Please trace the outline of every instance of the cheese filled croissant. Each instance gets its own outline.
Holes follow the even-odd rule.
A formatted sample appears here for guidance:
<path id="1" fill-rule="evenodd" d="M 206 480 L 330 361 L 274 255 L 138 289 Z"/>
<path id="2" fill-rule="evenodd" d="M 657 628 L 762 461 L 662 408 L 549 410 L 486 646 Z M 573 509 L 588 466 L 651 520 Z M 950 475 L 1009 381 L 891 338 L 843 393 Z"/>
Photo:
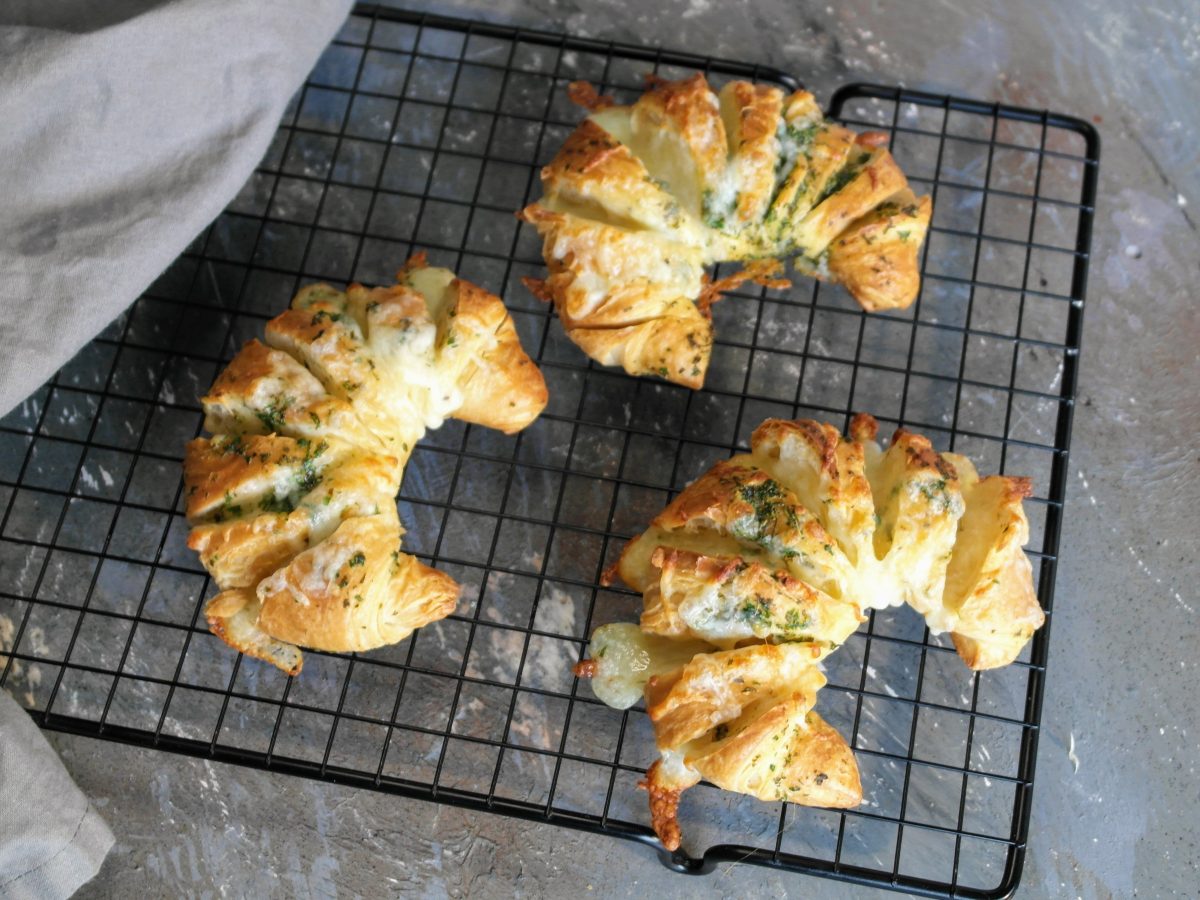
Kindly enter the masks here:
<path id="1" fill-rule="evenodd" d="M 644 598 L 640 625 L 607 625 L 597 629 L 578 674 L 591 676 L 596 695 L 611 706 L 629 707 L 643 691 L 661 755 L 646 777 L 655 829 L 669 850 L 678 845 L 677 793 L 704 777 L 716 785 L 758 797 L 827 806 L 852 806 L 860 802 L 857 771 L 846 743 L 812 711 L 813 695 L 824 682 L 815 665 L 847 639 L 864 619 L 861 611 L 907 603 L 923 615 L 933 633 L 949 632 L 958 653 L 973 670 L 1012 663 L 1044 620 L 1023 546 L 1030 536 L 1021 501 L 1031 493 L 1029 479 L 995 476 L 980 478 L 965 456 L 936 452 L 925 437 L 898 429 L 886 451 L 876 442 L 878 425 L 871 416 L 855 416 L 848 441 L 834 427 L 811 421 L 767 420 L 753 433 L 750 452 L 716 464 L 679 494 L 642 534 L 628 543 L 615 569 Z M 785 764 L 770 754 L 786 740 Z M 725 752 L 733 747 L 752 746 L 753 753 Z M 786 722 L 780 738 L 770 729 Z"/>
<path id="2" fill-rule="evenodd" d="M 341 292 L 321 283 L 302 289 L 287 310 L 266 325 L 265 342 L 249 341 L 230 362 L 202 400 L 206 429 L 214 435 L 189 442 L 184 461 L 187 517 L 192 526 L 188 542 L 221 590 L 205 607 L 210 629 L 234 648 L 296 675 L 303 665 L 299 646 L 337 652 L 366 650 L 398 642 L 418 627 L 450 614 L 460 593 L 456 582 L 403 552 L 395 500 L 405 463 L 424 432 L 451 417 L 513 433 L 532 423 L 548 402 L 541 372 L 523 351 L 512 320 L 500 299 L 442 269 L 427 267 L 421 254 L 407 264 L 394 287 L 369 289 L 356 284 Z"/>
<path id="3" fill-rule="evenodd" d="M 748 279 L 780 287 L 778 258 L 792 257 L 801 273 L 842 284 L 867 311 L 908 307 L 919 292 L 918 254 L 933 211 L 929 197 L 917 198 L 877 132 L 858 134 L 825 120 L 811 93 L 734 81 L 715 94 L 700 73 L 679 82 L 651 78 L 648 90 L 631 106 L 619 106 L 584 83 L 571 84 L 571 97 L 591 111 L 542 172 L 544 197 L 518 214 L 541 235 L 549 278 L 525 282 L 539 296 L 553 303 L 568 335 L 590 358 L 637 375 L 653 374 L 694 389 L 702 386 L 714 339 L 709 308 L 721 293 Z M 710 284 L 704 268 L 716 262 L 747 262 L 745 271 Z"/>

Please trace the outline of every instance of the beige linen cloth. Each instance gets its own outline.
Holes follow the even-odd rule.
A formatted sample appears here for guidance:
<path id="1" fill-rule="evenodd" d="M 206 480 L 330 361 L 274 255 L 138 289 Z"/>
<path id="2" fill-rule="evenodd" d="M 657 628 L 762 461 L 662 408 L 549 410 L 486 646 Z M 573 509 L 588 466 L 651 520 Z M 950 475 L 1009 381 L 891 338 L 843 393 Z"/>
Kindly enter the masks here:
<path id="1" fill-rule="evenodd" d="M 24 399 L 145 290 L 154 279 L 237 193 L 265 152 L 285 106 L 345 18 L 351 0 L 0 0 L 0 315 L 0 415 Z M 108 827 L 71 778 L 28 716 L 0 689 L 0 899 L 65 898 L 95 874 L 114 839 Z M 0 567 L 0 590 L 7 581 Z M 6 661 L 0 646 L 0 672 Z"/>
<path id="2" fill-rule="evenodd" d="M 346 17 L 349 0 L 0 0 L 0 281 L 0 416 L 39 386 L 146 289 L 241 188 L 265 152 L 287 102 Z"/>

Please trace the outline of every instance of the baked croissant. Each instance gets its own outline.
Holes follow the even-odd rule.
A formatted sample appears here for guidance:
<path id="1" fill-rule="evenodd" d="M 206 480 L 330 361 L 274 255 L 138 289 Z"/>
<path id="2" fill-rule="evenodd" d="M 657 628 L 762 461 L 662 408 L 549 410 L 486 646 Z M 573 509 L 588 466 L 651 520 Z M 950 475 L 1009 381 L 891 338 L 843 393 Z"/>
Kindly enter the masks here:
<path id="1" fill-rule="evenodd" d="M 303 664 L 299 646 L 337 652 L 366 650 L 398 642 L 419 627 L 451 613 L 460 589 L 448 576 L 401 552 L 402 529 L 394 503 L 406 461 L 423 433 L 452 417 L 513 433 L 532 423 L 544 407 L 548 397 L 542 374 L 521 348 L 511 317 L 498 298 L 440 268 L 427 267 L 421 254 L 404 266 L 394 287 L 369 289 L 356 284 L 341 292 L 321 283 L 301 289 L 289 309 L 266 324 L 264 343 L 252 339 L 231 361 L 202 400 L 206 429 L 215 436 L 189 442 L 184 462 L 187 518 L 193 527 L 188 542 L 221 590 L 204 610 L 212 631 L 234 648 L 296 674 Z"/>
<path id="2" fill-rule="evenodd" d="M 549 277 L 525 282 L 541 298 L 552 301 L 569 337 L 592 359 L 637 375 L 654 374 L 695 389 L 702 386 L 713 339 L 709 307 L 721 293 L 748 279 L 780 287 L 778 258 L 791 256 L 802 273 L 843 284 L 867 311 L 908 307 L 919 290 L 918 254 L 931 218 L 931 199 L 914 195 L 878 133 L 857 134 L 825 120 L 812 95 L 804 90 L 786 96 L 776 87 L 732 81 L 715 95 L 701 73 L 677 82 L 651 78 L 648 90 L 631 106 L 618 106 L 583 83 L 571 84 L 571 97 L 591 111 L 542 172 L 544 197 L 518 214 L 541 235 Z M 712 284 L 704 267 L 726 261 L 747 262 L 745 271 Z"/>
<path id="3" fill-rule="evenodd" d="M 859 415 L 852 420 L 849 441 L 831 426 L 809 421 L 766 420 L 751 436 L 751 452 L 718 463 L 680 493 L 642 534 L 629 542 L 615 568 L 623 580 L 644 595 L 640 625 L 606 625 L 596 630 L 580 674 L 591 676 L 596 695 L 611 706 L 629 707 L 643 690 L 661 758 L 646 774 L 655 829 L 669 850 L 678 845 L 677 793 L 700 779 L 754 796 L 823 806 L 852 806 L 860 801 L 857 771 L 846 743 L 812 711 L 812 695 L 825 682 L 814 666 L 858 629 L 863 609 L 908 604 L 922 614 L 933 633 L 949 632 L 959 654 L 973 670 L 1011 663 L 1044 620 L 1023 546 L 1029 535 L 1021 501 L 1030 493 L 1029 479 L 995 476 L 980 479 L 969 459 L 935 451 L 926 438 L 900 429 L 885 452 L 876 441 L 878 425 L 871 416 Z M 762 742 L 781 721 L 790 730 L 769 745 Z M 734 736 L 754 752 L 725 752 Z M 773 754 L 786 737 L 785 764 Z"/>

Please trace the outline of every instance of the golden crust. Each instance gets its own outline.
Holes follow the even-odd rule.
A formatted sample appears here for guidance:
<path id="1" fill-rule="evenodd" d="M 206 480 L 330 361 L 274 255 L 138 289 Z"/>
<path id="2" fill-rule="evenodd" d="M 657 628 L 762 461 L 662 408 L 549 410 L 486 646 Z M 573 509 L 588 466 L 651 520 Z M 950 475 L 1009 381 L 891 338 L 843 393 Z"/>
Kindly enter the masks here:
<path id="1" fill-rule="evenodd" d="M 246 588 L 235 588 L 223 592 L 215 596 L 206 604 L 205 615 L 212 633 L 231 647 L 247 655 L 271 663 L 289 675 L 297 675 L 302 671 L 303 659 L 298 647 L 272 637 L 259 627 L 258 620 L 260 606 L 253 590 Z"/>
<path id="2" fill-rule="evenodd" d="M 711 354 L 712 326 L 689 298 L 700 295 L 704 273 L 695 249 L 665 240 L 648 231 L 632 231 L 534 205 L 520 214 L 535 226 L 544 239 L 546 257 L 550 262 L 551 275 L 541 286 L 552 299 L 569 337 L 594 359 L 606 365 L 619 365 L 633 375 L 653 374 L 697 388 L 702 382 Z"/>
<path id="3" fill-rule="evenodd" d="M 885 204 L 863 216 L 852 224 L 830 245 L 828 266 L 835 279 L 846 287 L 867 311 L 908 307 L 915 299 L 920 287 L 918 254 L 927 232 L 932 210 L 931 200 L 924 196 L 918 201 L 907 190 L 898 202 Z"/>
<path id="4" fill-rule="evenodd" d="M 700 758 L 688 757 L 707 780 L 725 789 L 747 794 L 765 801 L 784 800 L 805 805 L 847 809 L 859 805 L 862 800 L 859 771 L 851 751 L 843 738 L 814 712 L 807 709 L 811 701 L 786 701 L 771 708 L 717 750 Z"/>
<path id="5" fill-rule="evenodd" d="M 845 128 L 832 124 L 818 127 L 805 146 L 805 151 L 797 156 L 796 162 L 780 190 L 773 204 L 776 219 L 785 230 L 789 224 L 799 222 L 811 211 L 836 175 L 846 168 L 855 149 L 854 133 Z"/>
<path id="6" fill-rule="evenodd" d="M 665 316 L 622 328 L 566 328 L 567 335 L 592 358 L 606 365 L 621 365 L 630 375 L 658 375 L 688 387 L 698 388 L 702 385 L 707 368 L 712 340 L 711 323 L 699 316 Z"/>
<path id="7" fill-rule="evenodd" d="M 725 167 L 728 150 L 728 143 L 717 100 L 703 75 L 698 72 L 687 79 L 670 81 L 652 76 L 647 79 L 649 88 L 634 105 L 632 115 L 634 128 L 649 132 L 670 131 L 677 135 L 687 149 L 700 184 L 709 185 L 719 178 Z"/>
<path id="8" fill-rule="evenodd" d="M 591 119 L 585 119 L 568 138 L 554 159 L 540 173 L 548 195 L 554 197 L 554 204 L 609 224 L 668 230 L 682 226 L 683 218 L 678 202 L 651 178 L 645 167 L 628 148 Z"/>
<path id="9" fill-rule="evenodd" d="M 453 414 L 456 418 L 512 434 L 528 426 L 540 415 L 548 401 L 548 392 L 541 372 L 522 347 L 513 320 L 499 298 L 470 283 L 456 279 L 457 302 L 454 308 L 454 327 L 463 341 L 479 345 L 456 379 L 463 395 L 462 403 Z"/>
<path id="10" fill-rule="evenodd" d="M 810 421 L 767 420 L 752 434 L 751 443 L 755 457 L 779 480 L 789 485 L 809 509 L 823 509 L 823 525 L 852 565 L 856 565 L 859 558 L 872 552 L 875 507 L 870 484 L 865 474 L 865 454 L 861 444 L 854 441 L 844 441 L 833 426 Z"/>
<path id="11" fill-rule="evenodd" d="M 377 514 L 346 519 L 329 538 L 300 554 L 259 584 L 256 591 L 262 606 L 258 621 L 265 632 L 283 641 L 329 651 L 343 652 L 367 650 L 401 641 L 413 630 L 452 612 L 460 589 L 450 577 L 426 566 L 399 549 L 400 528 L 393 505 Z"/>
<path id="12" fill-rule="evenodd" d="M 646 591 L 640 628 L 648 633 L 677 638 L 697 638 L 725 648 L 747 640 L 790 641 L 810 642 L 813 659 L 821 658 L 848 638 L 864 619 L 855 602 L 835 599 L 792 576 L 786 568 L 774 568 L 736 556 L 706 556 L 687 550 L 659 546 L 650 559 L 660 571 L 659 583 Z"/>
<path id="13" fill-rule="evenodd" d="M 734 213 L 737 223 L 757 223 L 765 214 L 771 202 L 774 191 L 776 166 L 779 159 L 779 143 L 775 135 L 782 114 L 783 94 L 778 88 L 735 81 L 727 84 L 719 94 L 719 101 L 732 156 L 730 163 L 738 191 Z"/>
<path id="14" fill-rule="evenodd" d="M 195 525 L 189 534 L 188 547 L 199 554 L 202 563 L 220 587 L 252 587 L 305 548 L 325 538 L 344 518 L 373 514 L 392 501 L 397 485 L 394 462 L 390 457 L 359 453 L 315 475 L 307 492 L 288 495 L 281 498 L 264 497 L 256 511 L 239 509 L 237 515 Z"/>
<path id="15" fill-rule="evenodd" d="M 523 210 L 520 216 L 535 226 L 544 239 L 544 253 L 552 272 L 546 284 L 566 327 L 621 327 L 664 316 L 689 316 L 688 309 L 700 319 L 690 298 L 700 294 L 704 273 L 698 250 L 646 231 L 634 231 L 534 205 Z"/>
<path id="16" fill-rule="evenodd" d="M 212 631 L 233 647 L 295 673 L 301 669 L 300 645 L 335 652 L 364 650 L 399 641 L 416 628 L 450 613 L 459 592 L 453 580 L 400 551 L 401 530 L 394 503 L 405 461 L 424 431 L 451 415 L 511 433 L 531 423 L 548 402 L 544 379 L 521 347 L 513 321 L 498 298 L 415 257 L 400 272 L 401 283 L 389 288 L 309 286 L 296 295 L 291 308 L 267 324 L 267 346 L 253 340 L 242 349 L 203 400 L 214 438 L 190 442 L 184 464 L 188 519 L 194 525 L 188 541 L 223 591 L 205 609 Z"/>
<path id="17" fill-rule="evenodd" d="M 1045 616 L 1037 600 L 1030 561 L 1022 549 L 1028 538 L 1028 524 L 1021 503 L 1032 491 L 1029 479 L 991 476 L 972 484 L 965 493 L 966 511 L 960 524 L 958 539 L 965 547 L 951 559 L 943 602 L 958 614 L 951 636 L 960 655 L 971 669 L 995 668 L 1013 662 L 1036 630 L 1044 624 Z"/>
<path id="18" fill-rule="evenodd" d="M 682 789 L 666 787 L 660 782 L 660 770 L 663 762 L 659 760 L 653 763 L 647 771 L 646 778 L 638 783 L 638 787 L 648 792 L 652 827 L 665 849 L 674 852 L 680 845 L 682 836 L 678 821 L 678 807 Z"/>
<path id="19" fill-rule="evenodd" d="M 841 281 L 866 309 L 900 308 L 912 303 L 919 287 L 917 255 L 929 221 L 929 199 L 914 200 L 880 133 L 857 134 L 824 119 L 811 94 L 800 91 L 786 98 L 776 87 L 731 81 L 715 96 L 700 73 L 680 82 L 651 78 L 649 89 L 631 106 L 618 106 L 573 83 L 571 90 L 591 111 L 542 172 L 544 197 L 518 214 L 541 234 L 549 277 L 536 285 L 538 295 L 553 300 L 570 338 L 599 363 L 622 366 L 632 374 L 653 374 L 690 387 L 699 387 L 711 352 L 710 341 L 698 349 L 701 359 L 688 366 L 669 351 L 667 365 L 654 365 L 623 352 L 625 338 L 635 336 L 661 353 L 667 341 L 653 341 L 644 333 L 658 328 L 675 331 L 695 304 L 704 312 L 715 295 L 702 277 L 704 267 L 717 262 L 750 262 L 795 255 L 798 270 L 816 277 Z M 597 335 L 599 328 L 621 329 L 619 335 Z M 786 286 L 780 279 L 759 280 L 770 287 Z M 888 201 L 899 201 L 899 212 L 887 212 Z M 909 236 L 908 243 L 893 235 L 899 229 Z M 881 244 L 875 238 L 886 230 L 889 239 Z"/>
<path id="20" fill-rule="evenodd" d="M 339 442 L 322 441 L 316 442 L 270 434 L 260 435 L 219 436 L 213 439 L 198 438 L 188 443 L 185 451 L 184 470 L 186 514 L 191 522 L 215 517 L 219 521 L 236 517 L 258 506 L 265 497 L 294 494 L 301 486 L 343 455 L 346 447 Z"/>
<path id="21" fill-rule="evenodd" d="M 869 155 L 855 175 L 839 189 L 817 204 L 792 233 L 796 243 L 804 248 L 806 256 L 813 258 L 824 252 L 830 243 L 849 225 L 906 187 L 906 179 L 887 149 L 878 149 Z"/>
<path id="22" fill-rule="evenodd" d="M 225 588 L 251 588 L 308 546 L 310 530 L 305 515 L 288 515 L 263 515 L 216 524 L 196 525 L 190 532 L 187 543 L 189 548 L 197 553 L 218 586 Z"/>
<path id="23" fill-rule="evenodd" d="M 818 690 L 826 681 L 815 665 L 811 647 L 790 644 L 756 644 L 741 648 L 698 655 L 680 669 L 668 675 L 651 678 L 646 687 L 647 712 L 655 727 L 656 738 L 660 750 L 671 750 L 707 733 L 719 725 L 736 720 L 747 710 L 767 700 L 801 699 L 811 708 Z"/>
<path id="24" fill-rule="evenodd" d="M 807 647 L 801 644 L 757 644 L 737 649 L 701 654 L 674 672 L 649 679 L 646 689 L 647 711 L 653 724 L 661 758 L 647 773 L 647 787 L 651 793 L 652 822 L 665 847 L 680 840 L 676 814 L 679 793 L 704 778 L 717 786 L 765 800 L 787 800 L 808 805 L 847 807 L 861 803 L 861 788 L 854 756 L 842 738 L 812 711 L 818 690 L 826 683 Z"/>
<path id="25" fill-rule="evenodd" d="M 736 547 L 737 553 L 749 559 L 765 558 L 787 569 L 792 575 L 823 591 L 838 591 L 839 577 L 849 565 L 844 554 L 818 518 L 802 504 L 793 492 L 756 466 L 751 457 L 737 457 L 718 463 L 677 496 L 652 523 L 660 532 L 689 534 L 709 533 L 726 539 L 717 549 Z"/>

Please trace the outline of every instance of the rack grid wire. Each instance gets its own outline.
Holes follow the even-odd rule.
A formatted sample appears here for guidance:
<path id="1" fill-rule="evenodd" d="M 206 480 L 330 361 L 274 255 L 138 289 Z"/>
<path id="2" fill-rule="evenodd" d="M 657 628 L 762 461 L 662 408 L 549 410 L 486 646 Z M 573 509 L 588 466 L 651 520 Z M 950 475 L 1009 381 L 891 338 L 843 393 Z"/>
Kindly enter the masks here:
<path id="1" fill-rule="evenodd" d="M 886 87 L 852 84 L 833 95 L 830 115 L 853 126 L 883 129 L 912 184 L 933 194 L 935 216 L 924 254 L 922 295 L 909 311 L 864 315 L 842 289 L 798 278 L 790 291 L 741 290 L 715 306 L 716 345 L 705 389 L 696 392 L 590 365 L 519 279 L 542 272 L 538 238 L 512 212 L 539 195 L 538 174 L 581 115 L 565 99 L 567 82 L 586 78 L 625 101 L 638 95 L 645 73 L 752 79 L 797 88 L 795 78 L 757 65 L 360 6 L 292 101 L 264 162 L 232 204 L 127 311 L 0 424 L 0 681 L 44 727 L 641 840 L 678 871 L 699 873 L 733 860 L 933 895 L 1001 897 L 1017 886 L 1026 848 L 1098 169 L 1098 136 L 1073 117 Z M 653 839 L 638 782 L 654 753 L 645 711 L 607 709 L 571 673 L 596 625 L 637 618 L 639 597 L 598 586 L 600 573 L 671 496 L 713 462 L 746 448 L 750 432 L 767 416 L 819 418 L 844 427 L 855 410 L 919 430 L 989 470 L 1033 476 L 1030 553 L 1048 622 L 1013 666 L 975 675 L 908 609 L 875 612 L 828 664 L 818 710 L 849 739 L 861 767 L 865 804 L 837 812 L 766 803 L 701 785 L 685 794 L 681 812 L 687 851 L 665 854 Z M 285 306 L 300 284 L 315 281 L 385 283 L 413 250 L 502 295 L 549 382 L 550 405 L 537 423 L 513 438 L 454 422 L 430 434 L 413 454 L 398 502 L 408 548 L 465 586 L 456 613 L 396 646 L 356 656 L 311 652 L 299 678 L 234 654 L 206 630 L 200 610 L 214 588 L 186 545 L 179 470 L 184 443 L 202 431 L 198 397 L 239 346 Z"/>

